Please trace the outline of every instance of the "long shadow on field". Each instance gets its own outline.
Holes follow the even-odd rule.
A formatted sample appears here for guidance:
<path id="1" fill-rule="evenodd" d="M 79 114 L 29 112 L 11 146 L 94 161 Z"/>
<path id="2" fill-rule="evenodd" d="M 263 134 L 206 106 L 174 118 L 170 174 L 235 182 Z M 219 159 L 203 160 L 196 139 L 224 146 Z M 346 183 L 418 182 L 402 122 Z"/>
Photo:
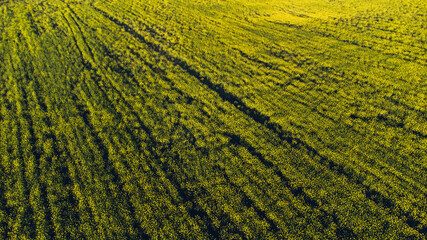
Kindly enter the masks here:
<path id="1" fill-rule="evenodd" d="M 366 198 L 371 200 L 384 208 L 389 209 L 406 222 L 411 227 L 422 233 L 427 233 L 427 226 L 421 226 L 420 222 L 414 219 L 411 213 L 402 209 L 396 205 L 392 199 L 388 198 L 376 190 L 371 189 L 371 187 L 363 183 L 365 177 L 357 173 L 352 168 L 347 168 L 344 164 L 335 162 L 322 155 L 315 149 L 304 141 L 296 137 L 290 132 L 285 130 L 278 124 L 271 121 L 269 116 L 263 114 L 256 109 L 249 107 L 239 98 L 226 90 L 222 84 L 216 84 L 208 77 L 193 69 L 186 61 L 172 56 L 160 46 L 154 43 L 146 41 L 144 37 L 138 33 L 126 24 L 111 16 L 100 9 L 92 7 L 97 11 L 116 24 L 122 27 L 127 32 L 159 54 L 165 57 L 171 62 L 180 67 L 220 96 L 224 101 L 228 102 L 257 122 L 263 125 L 268 129 L 275 133 L 280 139 L 288 143 L 291 147 L 299 149 L 305 149 L 310 157 L 316 160 L 323 165 L 336 174 L 344 176 L 351 182 L 361 186 L 364 190 Z M 301 189 L 293 191 L 297 195 L 302 195 Z"/>

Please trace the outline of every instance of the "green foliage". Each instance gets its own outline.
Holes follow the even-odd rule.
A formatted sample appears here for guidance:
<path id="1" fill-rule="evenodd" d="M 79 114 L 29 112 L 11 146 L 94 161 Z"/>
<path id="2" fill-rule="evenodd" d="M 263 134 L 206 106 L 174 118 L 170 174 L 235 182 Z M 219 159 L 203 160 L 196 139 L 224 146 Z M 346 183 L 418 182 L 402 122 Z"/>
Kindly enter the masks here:
<path id="1" fill-rule="evenodd" d="M 0 239 L 404 239 L 425 239 L 427 235 L 427 158 L 426 97 L 427 87 L 426 2 L 419 0 L 358 0 L 338 1 L 310 0 L 244 0 L 112 1 L 108 0 L 82 1 L 0 1 L 0 160 Z"/>

